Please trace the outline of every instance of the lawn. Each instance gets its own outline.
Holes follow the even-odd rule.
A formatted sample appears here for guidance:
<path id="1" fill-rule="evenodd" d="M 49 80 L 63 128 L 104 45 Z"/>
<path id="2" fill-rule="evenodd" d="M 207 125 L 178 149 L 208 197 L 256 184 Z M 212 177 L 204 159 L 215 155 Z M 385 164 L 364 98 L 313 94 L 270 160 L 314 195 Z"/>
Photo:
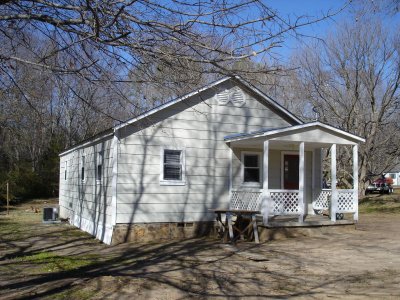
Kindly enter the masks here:
<path id="1" fill-rule="evenodd" d="M 391 213 L 400 214 L 400 189 L 395 189 L 393 194 L 388 195 L 382 194 L 371 194 L 365 197 L 359 201 L 359 209 L 361 213 Z"/>

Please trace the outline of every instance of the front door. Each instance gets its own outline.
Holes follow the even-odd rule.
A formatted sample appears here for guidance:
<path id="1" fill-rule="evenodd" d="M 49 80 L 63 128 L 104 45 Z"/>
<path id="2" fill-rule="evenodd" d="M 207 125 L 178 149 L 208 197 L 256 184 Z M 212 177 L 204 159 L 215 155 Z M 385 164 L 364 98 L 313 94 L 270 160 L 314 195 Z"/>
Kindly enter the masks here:
<path id="1" fill-rule="evenodd" d="M 293 154 L 286 154 L 284 155 L 283 164 L 283 188 L 286 189 L 292 189 L 296 190 L 299 189 L 299 155 Z"/>

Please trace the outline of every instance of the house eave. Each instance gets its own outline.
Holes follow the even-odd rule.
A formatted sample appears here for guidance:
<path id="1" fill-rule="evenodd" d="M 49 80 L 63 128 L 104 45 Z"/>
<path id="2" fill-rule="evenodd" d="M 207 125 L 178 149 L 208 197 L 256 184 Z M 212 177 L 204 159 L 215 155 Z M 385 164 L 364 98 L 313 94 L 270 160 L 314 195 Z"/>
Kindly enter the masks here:
<path id="1" fill-rule="evenodd" d="M 93 144 L 110 137 L 113 136 L 115 131 L 111 128 L 112 129 L 106 129 L 108 130 L 102 132 L 95 136 L 84 140 L 67 149 L 59 154 L 59 157 L 61 157 L 74 151 L 88 146 L 89 145 Z"/>
<path id="2" fill-rule="evenodd" d="M 350 141 L 357 143 L 364 143 L 365 139 L 363 138 L 342 130 L 326 124 L 317 121 L 293 126 L 276 129 L 263 131 L 259 131 L 248 133 L 239 133 L 236 135 L 227 136 L 223 139 L 226 143 L 230 143 L 234 142 L 248 140 L 248 139 L 263 138 L 268 139 L 275 136 L 280 135 L 289 135 L 300 130 L 305 129 L 311 130 L 318 128 L 323 128 L 337 135 L 343 136 Z"/>

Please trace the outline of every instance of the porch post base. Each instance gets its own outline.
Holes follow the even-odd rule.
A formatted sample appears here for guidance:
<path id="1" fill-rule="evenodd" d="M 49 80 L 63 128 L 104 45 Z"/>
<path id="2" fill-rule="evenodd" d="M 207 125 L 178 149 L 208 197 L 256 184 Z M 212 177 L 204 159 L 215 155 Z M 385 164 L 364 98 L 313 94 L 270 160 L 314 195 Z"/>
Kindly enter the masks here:
<path id="1" fill-rule="evenodd" d="M 304 215 L 300 215 L 298 221 L 299 223 L 303 223 L 304 222 L 304 218 L 305 216 Z"/>
<path id="2" fill-rule="evenodd" d="M 358 211 L 353 214 L 353 219 L 356 224 L 358 221 Z"/>
<path id="3" fill-rule="evenodd" d="M 332 222 L 336 222 L 336 211 L 332 211 L 331 214 L 330 218 Z"/>

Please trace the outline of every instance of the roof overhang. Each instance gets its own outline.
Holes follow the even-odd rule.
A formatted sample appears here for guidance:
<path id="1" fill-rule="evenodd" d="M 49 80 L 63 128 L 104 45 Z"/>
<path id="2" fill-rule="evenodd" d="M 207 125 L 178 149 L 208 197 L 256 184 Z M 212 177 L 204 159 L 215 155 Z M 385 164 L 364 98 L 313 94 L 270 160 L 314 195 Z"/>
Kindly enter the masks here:
<path id="1" fill-rule="evenodd" d="M 142 119 L 150 116 L 158 112 L 187 99 L 195 96 L 201 93 L 227 81 L 232 80 L 237 83 L 241 85 L 258 96 L 258 98 L 262 100 L 266 104 L 278 112 L 293 123 L 298 124 L 303 124 L 303 122 L 293 114 L 274 100 L 252 85 L 244 80 L 239 76 L 228 76 L 213 82 L 196 90 L 181 97 L 171 100 L 136 117 L 115 126 L 114 129 L 115 131 L 132 124 Z"/>
<path id="2" fill-rule="evenodd" d="M 365 142 L 365 139 L 329 125 L 319 122 L 313 122 L 284 128 L 274 129 L 263 129 L 259 131 L 248 133 L 242 133 L 228 136 L 224 138 L 225 142 L 230 143 L 231 147 L 244 147 L 257 148 L 262 147 L 264 141 L 269 140 L 272 148 L 287 149 L 295 146 L 301 142 L 305 142 L 308 149 L 325 147 L 329 147 L 333 144 L 346 145 L 354 145 Z"/>
<path id="3" fill-rule="evenodd" d="M 59 155 L 61 156 L 80 148 L 84 147 L 101 139 L 106 138 L 125 127 L 135 124 L 141 120 L 149 117 L 156 113 L 174 105 L 187 99 L 198 95 L 205 91 L 213 88 L 221 84 L 230 80 L 234 81 L 249 92 L 253 93 L 260 100 L 271 109 L 279 114 L 283 118 L 289 122 L 289 124 L 303 124 L 303 121 L 298 118 L 277 102 L 249 83 L 244 80 L 239 76 L 227 76 L 195 90 L 192 92 L 169 101 L 163 104 L 126 121 L 123 122 L 93 137 L 83 141 L 67 149 Z"/>

